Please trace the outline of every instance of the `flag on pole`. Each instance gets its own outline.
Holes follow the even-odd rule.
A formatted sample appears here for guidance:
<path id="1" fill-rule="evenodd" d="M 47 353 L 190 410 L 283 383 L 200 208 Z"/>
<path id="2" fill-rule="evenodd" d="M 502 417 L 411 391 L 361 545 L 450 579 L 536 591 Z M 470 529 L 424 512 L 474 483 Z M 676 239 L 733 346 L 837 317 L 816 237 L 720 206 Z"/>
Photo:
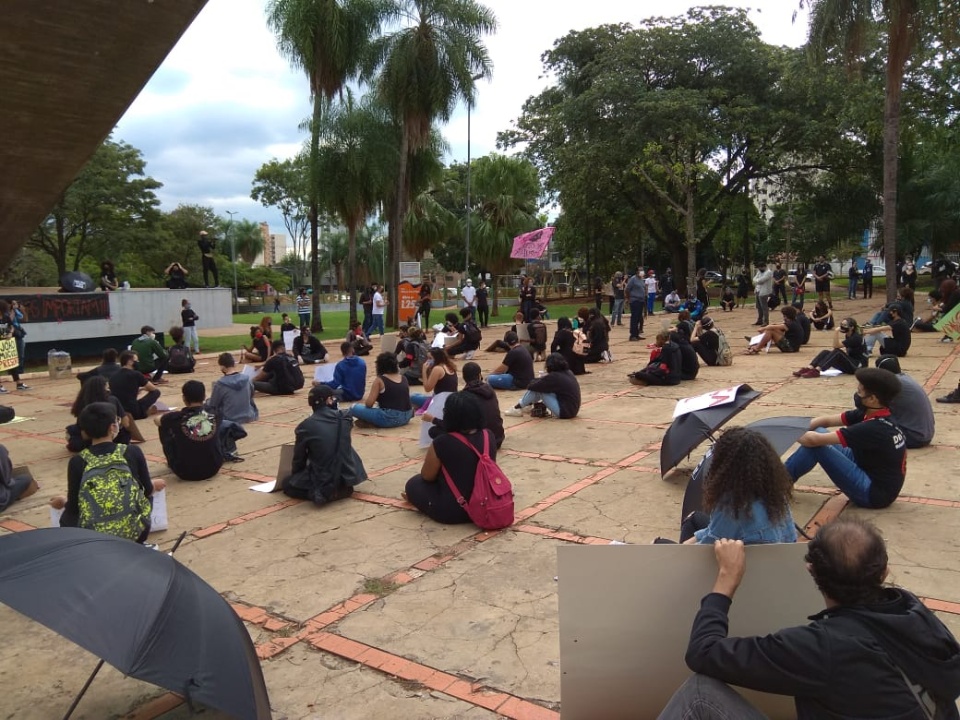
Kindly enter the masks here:
<path id="1" fill-rule="evenodd" d="M 547 248 L 555 230 L 555 227 L 546 227 L 534 231 L 523 234 L 514 238 L 512 251 L 509 257 L 519 259 L 538 259 L 542 257 Z"/>

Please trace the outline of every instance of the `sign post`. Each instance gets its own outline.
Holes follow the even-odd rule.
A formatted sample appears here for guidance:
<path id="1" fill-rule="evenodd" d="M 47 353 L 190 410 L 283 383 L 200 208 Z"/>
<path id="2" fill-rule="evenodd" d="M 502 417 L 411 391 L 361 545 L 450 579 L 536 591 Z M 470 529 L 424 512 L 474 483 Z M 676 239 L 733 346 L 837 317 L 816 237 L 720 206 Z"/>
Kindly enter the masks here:
<path id="1" fill-rule="evenodd" d="M 419 305 L 419 293 L 421 286 L 421 264 L 417 262 L 400 262 L 399 281 L 397 291 L 397 319 L 399 323 L 413 324 Z"/>

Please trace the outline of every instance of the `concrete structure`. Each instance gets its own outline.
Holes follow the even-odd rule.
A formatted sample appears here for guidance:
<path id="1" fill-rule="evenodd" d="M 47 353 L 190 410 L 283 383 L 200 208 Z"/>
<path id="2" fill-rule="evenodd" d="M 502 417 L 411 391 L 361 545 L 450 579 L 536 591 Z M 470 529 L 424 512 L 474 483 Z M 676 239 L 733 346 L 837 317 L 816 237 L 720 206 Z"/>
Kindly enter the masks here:
<path id="1" fill-rule="evenodd" d="M 207 0 L 177 0 L 173 2 L 115 2 L 111 0 L 6 0 L 0 4 L 0 96 L 3 108 L 0 118 L 0 265 L 5 266 L 103 141 L 205 4 Z"/>

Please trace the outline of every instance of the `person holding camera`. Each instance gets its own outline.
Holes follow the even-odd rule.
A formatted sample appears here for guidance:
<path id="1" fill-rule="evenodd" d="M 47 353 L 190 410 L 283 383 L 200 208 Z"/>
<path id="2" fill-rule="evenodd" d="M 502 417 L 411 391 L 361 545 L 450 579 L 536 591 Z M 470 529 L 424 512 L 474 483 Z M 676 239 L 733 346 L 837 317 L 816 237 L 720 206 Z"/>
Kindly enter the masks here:
<path id="1" fill-rule="evenodd" d="M 214 286 L 219 287 L 219 276 L 214 254 L 216 242 L 214 238 L 210 236 L 207 231 L 204 230 L 199 232 L 198 246 L 201 254 L 202 268 L 204 279 L 204 286 L 207 288 L 211 287 L 209 277 L 211 273 L 213 277 Z"/>
<path id="2" fill-rule="evenodd" d="M 175 261 L 166 267 L 163 273 L 168 276 L 167 285 L 168 289 L 187 289 L 186 276 L 190 273 L 180 263 Z"/>
<path id="3" fill-rule="evenodd" d="M 794 377 L 807 378 L 814 378 L 819 377 L 822 371 L 834 368 L 838 369 L 845 374 L 854 374 L 856 370 L 867 365 L 868 357 L 864 340 L 859 326 L 854 318 L 846 317 L 834 329 L 832 349 L 826 349 L 817 354 L 811 362 L 806 366 L 793 373 Z"/>

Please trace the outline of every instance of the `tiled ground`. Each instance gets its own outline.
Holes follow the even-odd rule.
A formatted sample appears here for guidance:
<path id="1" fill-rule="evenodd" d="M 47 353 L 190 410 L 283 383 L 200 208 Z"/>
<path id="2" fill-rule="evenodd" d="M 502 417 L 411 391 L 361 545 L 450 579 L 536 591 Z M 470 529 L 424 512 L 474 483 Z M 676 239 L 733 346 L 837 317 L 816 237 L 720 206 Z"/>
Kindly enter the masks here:
<path id="1" fill-rule="evenodd" d="M 737 356 L 731 368 L 703 368 L 698 380 L 673 388 L 632 388 L 624 376 L 644 363 L 647 343 L 627 343 L 626 327 L 613 329 L 614 364 L 597 366 L 582 381 L 585 403 L 579 419 L 567 421 L 506 418 L 507 438 L 499 461 L 516 486 L 517 525 L 499 533 L 478 533 L 473 526 L 439 526 L 418 515 L 400 498 L 405 481 L 420 468 L 419 427 L 354 431 L 354 440 L 371 477 L 352 499 L 320 509 L 275 495 L 251 492 L 247 487 L 274 475 L 281 443 L 292 441 L 294 426 L 309 413 L 303 396 L 258 399 L 263 416 L 240 446 L 247 462 L 229 466 L 211 482 L 184 483 L 170 477 L 151 427 L 144 448 L 155 476 L 168 476 L 171 528 L 152 537 L 165 548 L 184 530 L 189 534 L 175 556 L 224 594 L 245 621 L 261 657 L 276 718 L 557 718 L 561 707 L 555 548 L 566 543 L 648 542 L 658 535 L 675 536 L 686 479 L 705 448 L 700 448 L 664 479 L 659 474 L 659 445 L 676 399 L 745 381 L 763 393 L 735 422 L 779 415 L 811 415 L 836 412 L 852 401 L 853 378 L 796 380 L 789 373 L 830 342 L 830 333 L 816 333 L 802 356 Z M 959 405 L 934 405 L 940 427 L 933 447 L 911 453 L 904 497 L 885 511 L 849 511 L 872 518 L 888 536 L 895 580 L 923 595 L 949 626 L 960 630 L 960 595 L 953 528 L 959 507 L 960 431 L 956 423 Z M 96 659 L 2 605 L 0 717 L 45 718 L 62 715 Z M 29 379 L 33 390 L 4 397 L 26 421 L 0 426 L 0 438 L 17 464 L 28 463 L 43 486 L 41 492 L 0 515 L 0 534 L 48 525 L 47 498 L 64 490 L 67 458 L 62 435 L 76 380 Z M 74 717 L 186 718 L 189 711 L 178 697 L 109 670 L 96 681 Z M 935 397 L 954 389 L 960 372 L 959 349 L 920 334 L 903 366 Z M 793 509 L 797 522 L 811 528 L 848 508 L 821 472 L 814 472 L 798 486 Z M 713 315 L 737 348 L 755 316 L 751 309 Z M 837 301 L 836 312 L 867 317 L 873 305 Z M 209 384 L 218 376 L 213 358 L 203 357 L 196 376 Z M 503 356 L 482 353 L 477 360 L 489 372 Z M 520 393 L 501 393 L 501 408 L 509 407 Z M 176 377 L 163 394 L 176 405 Z"/>

